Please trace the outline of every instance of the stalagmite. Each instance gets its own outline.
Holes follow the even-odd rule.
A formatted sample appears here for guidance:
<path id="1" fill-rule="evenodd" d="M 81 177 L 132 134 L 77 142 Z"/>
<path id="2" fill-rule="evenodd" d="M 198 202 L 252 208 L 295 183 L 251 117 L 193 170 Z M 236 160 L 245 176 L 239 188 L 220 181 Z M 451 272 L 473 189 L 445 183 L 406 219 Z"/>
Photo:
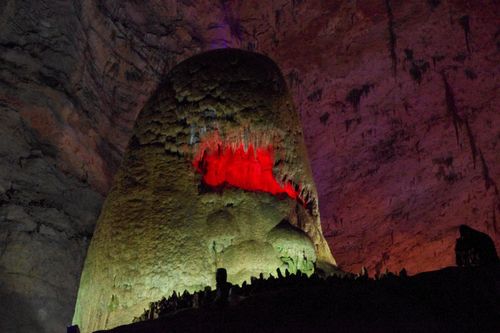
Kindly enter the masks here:
<path id="1" fill-rule="evenodd" d="M 84 333 L 128 323 L 141 314 L 149 303 L 173 292 L 202 290 L 206 286 L 215 286 L 214 274 L 217 268 L 226 268 L 229 282 L 239 284 L 253 276 L 275 274 L 276 269 L 293 272 L 297 270 L 311 274 L 317 266 L 324 269 L 335 266 L 335 262 L 321 231 L 317 195 L 310 169 L 298 116 L 279 69 L 269 58 L 255 53 L 226 49 L 208 52 L 186 60 L 173 69 L 138 117 L 132 139 L 102 211 L 89 249 L 81 279 L 74 319 Z"/>

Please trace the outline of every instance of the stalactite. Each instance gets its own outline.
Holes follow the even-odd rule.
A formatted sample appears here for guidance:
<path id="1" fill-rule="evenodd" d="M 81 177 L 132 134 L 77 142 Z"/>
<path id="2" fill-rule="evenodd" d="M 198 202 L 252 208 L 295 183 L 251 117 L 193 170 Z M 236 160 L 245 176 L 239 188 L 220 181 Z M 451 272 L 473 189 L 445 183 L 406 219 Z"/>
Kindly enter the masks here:
<path id="1" fill-rule="evenodd" d="M 493 209 L 492 223 L 495 234 L 497 234 L 497 227 L 496 212 L 496 208 L 494 204 Z"/>
<path id="2" fill-rule="evenodd" d="M 456 136 L 457 144 L 459 144 L 459 126 L 461 126 L 463 122 L 462 118 L 459 116 L 458 111 L 456 106 L 454 94 L 447 80 L 445 73 L 441 71 L 441 73 L 445 88 L 445 97 L 448 114 L 451 116 L 453 123 L 455 131 Z"/>
<path id="3" fill-rule="evenodd" d="M 474 136 L 470 127 L 469 122 L 467 118 L 465 118 L 464 122 L 471 149 L 472 156 L 474 167 L 475 169 L 476 165 L 477 153 L 477 148 Z"/>
<path id="4" fill-rule="evenodd" d="M 495 194 L 498 195 L 499 191 L 496 183 L 491 177 L 489 172 L 489 168 L 483 155 L 481 150 L 479 148 L 479 153 L 480 159 L 482 166 L 482 175 L 485 182 L 485 187 L 487 190 L 491 187 L 493 187 L 495 191 Z"/>
<path id="5" fill-rule="evenodd" d="M 470 55 L 471 53 L 469 37 L 470 35 L 470 17 L 467 15 L 465 15 L 460 18 L 459 22 L 462 27 L 464 31 L 466 47 L 469 54 Z"/>
<path id="6" fill-rule="evenodd" d="M 389 47 L 390 55 L 392 62 L 393 75 L 396 76 L 397 74 L 397 59 L 396 50 L 397 38 L 394 29 L 394 18 L 392 10 L 392 8 L 390 0 L 386 0 L 385 2 L 386 6 L 388 21 L 389 41 Z"/>

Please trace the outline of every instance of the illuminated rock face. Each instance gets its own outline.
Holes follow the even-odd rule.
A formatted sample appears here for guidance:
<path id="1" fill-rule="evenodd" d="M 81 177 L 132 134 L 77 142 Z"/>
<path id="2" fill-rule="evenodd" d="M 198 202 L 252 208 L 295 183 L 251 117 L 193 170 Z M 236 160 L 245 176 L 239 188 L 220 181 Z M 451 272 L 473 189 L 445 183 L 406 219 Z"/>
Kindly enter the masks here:
<path id="1" fill-rule="evenodd" d="M 336 264 L 321 231 L 316 190 L 312 179 L 299 121 L 279 69 L 270 59 L 261 55 L 237 50 L 216 50 L 192 58 L 175 67 L 139 116 L 132 139 L 101 214 L 90 246 L 81 280 L 74 320 L 85 332 L 127 323 L 140 314 L 148 303 L 174 291 L 197 290 L 207 285 L 215 286 L 215 268 L 226 267 L 230 283 L 240 283 L 260 273 L 274 273 L 277 268 L 312 272 L 315 264 L 324 267 Z"/>

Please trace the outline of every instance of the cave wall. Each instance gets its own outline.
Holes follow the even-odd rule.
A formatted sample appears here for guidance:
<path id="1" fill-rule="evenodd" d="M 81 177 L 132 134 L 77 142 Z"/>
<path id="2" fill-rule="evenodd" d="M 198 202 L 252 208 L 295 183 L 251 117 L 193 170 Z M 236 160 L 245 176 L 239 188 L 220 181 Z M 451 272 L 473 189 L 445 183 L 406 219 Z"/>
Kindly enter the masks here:
<path id="1" fill-rule="evenodd" d="M 198 7 L 171 1 L 130 2 L 114 1 L 0 1 L 0 195 L 0 332 L 62 332 L 71 321 L 84 257 L 103 201 L 128 141 L 136 115 L 157 85 L 161 75 L 179 61 L 202 50 L 196 35 L 198 29 L 206 30 L 211 18 L 200 17 L 211 10 L 211 5 Z M 214 35 L 212 47 L 216 47 L 223 36 Z"/>
<path id="2" fill-rule="evenodd" d="M 314 1 L 184 1 L 162 0 L 134 1 L 32 1 L 8 0 L 0 2 L 0 222 L 0 291 L 1 297 L 0 331 L 60 331 L 71 319 L 78 281 L 89 237 L 130 136 L 135 117 L 159 82 L 160 76 L 186 57 L 214 48 L 235 47 L 265 53 L 277 62 L 286 77 L 301 116 L 306 143 L 318 189 L 323 228 L 338 263 L 346 269 L 357 271 L 363 263 L 372 272 L 405 267 L 412 273 L 453 264 L 453 246 L 457 224 L 466 223 L 491 235 L 499 247 L 498 220 L 500 209 L 498 184 L 500 177 L 500 120 L 497 82 L 499 57 L 498 6 L 491 1 L 440 0 Z"/>
<path id="3" fill-rule="evenodd" d="M 257 50 L 263 50 L 278 63 L 288 78 L 301 113 L 306 141 L 319 194 L 323 228 L 338 263 L 347 270 L 358 271 L 364 263 L 372 274 L 387 269 L 397 272 L 404 267 L 412 273 L 454 265 L 453 243 L 457 235 L 456 226 L 465 223 L 489 234 L 500 245 L 499 224 L 500 202 L 498 184 L 500 177 L 500 108 L 498 94 L 499 55 L 500 45 L 498 22 L 499 6 L 490 1 L 386 1 L 283 1 L 265 9 L 250 2 L 239 8 L 246 30 L 256 32 L 250 42 Z"/>

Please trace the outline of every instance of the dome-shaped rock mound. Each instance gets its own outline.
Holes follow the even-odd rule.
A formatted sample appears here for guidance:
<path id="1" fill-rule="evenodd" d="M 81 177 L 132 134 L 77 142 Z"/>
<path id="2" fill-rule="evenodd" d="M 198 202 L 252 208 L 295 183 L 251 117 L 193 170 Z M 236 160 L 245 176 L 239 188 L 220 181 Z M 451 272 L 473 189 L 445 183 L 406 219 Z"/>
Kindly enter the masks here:
<path id="1" fill-rule="evenodd" d="M 291 267 L 288 256 L 297 257 L 297 251 L 307 252 L 308 261 L 321 265 L 335 263 L 321 230 L 316 189 L 312 178 L 299 120 L 279 69 L 270 59 L 262 55 L 238 50 L 226 49 L 208 52 L 189 59 L 176 66 L 165 79 L 139 116 L 125 156 L 103 208 L 89 249 L 81 279 L 74 319 L 84 333 L 128 323 L 141 314 L 148 304 L 175 291 L 193 291 L 215 285 L 215 272 L 218 267 L 226 267 L 230 282 L 238 283 L 261 271 L 267 273 L 275 272 L 278 267 Z M 290 231 L 271 231 L 285 219 L 304 233 L 300 236 Z M 294 247 L 293 241 L 301 243 Z"/>

